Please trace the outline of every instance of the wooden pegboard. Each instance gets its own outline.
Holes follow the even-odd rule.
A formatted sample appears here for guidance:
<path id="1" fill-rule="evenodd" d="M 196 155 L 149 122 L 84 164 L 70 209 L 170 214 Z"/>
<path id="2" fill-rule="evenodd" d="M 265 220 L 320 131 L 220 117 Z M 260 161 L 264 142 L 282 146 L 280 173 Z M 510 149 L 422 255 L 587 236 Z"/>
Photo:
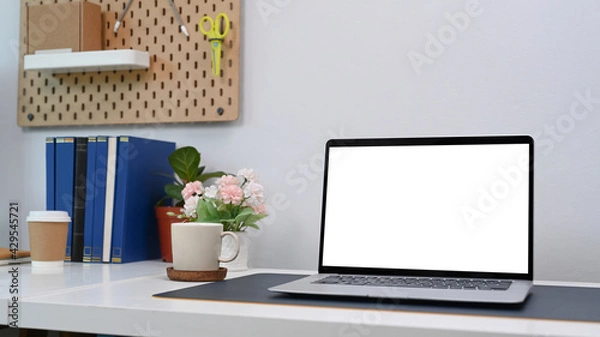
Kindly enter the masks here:
<path id="1" fill-rule="evenodd" d="M 168 0 L 134 0 L 117 33 L 113 33 L 113 28 L 127 1 L 123 0 L 87 0 L 101 6 L 102 14 L 104 49 L 131 49 L 146 51 L 150 54 L 150 68 L 146 70 L 133 70 L 79 73 L 53 74 L 49 72 L 23 71 L 23 60 L 27 47 L 27 6 L 78 1 L 74 0 L 21 0 L 19 96 L 17 118 L 19 126 L 28 127 L 84 125 L 140 124 L 235 121 L 239 115 L 240 80 L 240 27 L 241 7 L 240 0 L 173 0 L 189 33 L 189 38 L 180 32 L 179 25 Z M 203 16 L 208 15 L 214 19 L 219 12 L 226 13 L 230 20 L 230 30 L 224 42 L 221 63 L 221 76 L 212 76 L 210 46 L 205 36 L 200 32 L 198 24 Z"/>

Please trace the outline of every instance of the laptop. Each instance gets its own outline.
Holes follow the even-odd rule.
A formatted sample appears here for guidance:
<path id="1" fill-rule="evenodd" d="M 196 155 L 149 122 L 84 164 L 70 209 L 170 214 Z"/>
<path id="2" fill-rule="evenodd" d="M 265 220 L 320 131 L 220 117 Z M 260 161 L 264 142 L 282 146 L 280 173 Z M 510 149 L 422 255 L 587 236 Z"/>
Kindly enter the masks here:
<path id="1" fill-rule="evenodd" d="M 269 288 L 273 292 L 282 293 L 420 300 L 495 303 L 522 303 L 529 294 L 533 279 L 533 183 L 534 143 L 529 135 L 503 136 L 434 137 L 379 139 L 331 139 L 326 144 L 318 274 Z"/>

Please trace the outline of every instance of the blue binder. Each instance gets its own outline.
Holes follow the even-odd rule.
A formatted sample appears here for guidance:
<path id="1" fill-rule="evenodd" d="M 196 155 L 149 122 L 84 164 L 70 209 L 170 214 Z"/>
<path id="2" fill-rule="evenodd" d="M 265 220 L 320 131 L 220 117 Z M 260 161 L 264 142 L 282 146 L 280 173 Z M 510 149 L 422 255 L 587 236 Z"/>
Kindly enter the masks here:
<path id="1" fill-rule="evenodd" d="M 94 202 L 97 194 L 95 186 L 96 164 L 96 137 L 88 137 L 87 149 L 86 182 L 85 205 L 84 230 L 83 233 L 83 262 L 91 262 L 92 252 L 92 247 L 94 211 Z"/>
<path id="2" fill-rule="evenodd" d="M 46 140 L 46 210 L 55 210 L 55 137 L 47 137 Z"/>
<path id="3" fill-rule="evenodd" d="M 56 165 L 55 172 L 55 210 L 66 211 L 72 219 L 73 215 L 74 172 L 75 168 L 75 145 L 73 137 L 57 137 L 55 147 L 55 160 Z M 72 222 L 69 222 L 65 260 L 71 261 L 72 235 Z"/>
<path id="4" fill-rule="evenodd" d="M 165 184 L 170 183 L 172 179 L 160 175 L 160 173 L 173 173 L 168 161 L 168 157 L 175 149 L 176 143 L 135 137 L 121 136 L 118 140 L 112 237 L 112 263 L 121 263 L 160 258 L 157 223 L 154 213 L 154 205 L 163 195 Z"/>

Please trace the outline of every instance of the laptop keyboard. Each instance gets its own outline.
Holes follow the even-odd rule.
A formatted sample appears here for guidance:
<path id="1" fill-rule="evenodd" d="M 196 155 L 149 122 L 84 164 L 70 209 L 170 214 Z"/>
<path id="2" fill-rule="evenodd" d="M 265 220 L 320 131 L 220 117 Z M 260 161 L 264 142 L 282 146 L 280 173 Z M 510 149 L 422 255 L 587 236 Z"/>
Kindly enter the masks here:
<path id="1" fill-rule="evenodd" d="M 362 286 L 376 286 L 393 287 L 416 288 L 445 289 L 485 290 L 492 291 L 504 291 L 508 289 L 512 282 L 503 280 L 458 279 L 454 278 L 432 278 L 410 277 L 367 276 L 350 276 L 332 275 L 313 282 L 319 284 L 328 284 Z"/>

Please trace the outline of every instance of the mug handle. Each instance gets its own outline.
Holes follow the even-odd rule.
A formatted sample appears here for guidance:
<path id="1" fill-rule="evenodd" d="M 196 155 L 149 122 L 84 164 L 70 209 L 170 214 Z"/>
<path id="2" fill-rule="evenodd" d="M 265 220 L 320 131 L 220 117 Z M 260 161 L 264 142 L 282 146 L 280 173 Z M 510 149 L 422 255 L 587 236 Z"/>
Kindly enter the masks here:
<path id="1" fill-rule="evenodd" d="M 221 234 L 221 238 L 222 238 L 227 235 L 231 236 L 234 240 L 235 244 L 235 252 L 233 256 L 229 258 L 224 258 L 220 256 L 219 257 L 219 262 L 230 262 L 232 261 L 238 256 L 240 248 L 240 245 L 238 236 L 232 232 L 226 231 L 228 232 L 224 232 Z"/>

